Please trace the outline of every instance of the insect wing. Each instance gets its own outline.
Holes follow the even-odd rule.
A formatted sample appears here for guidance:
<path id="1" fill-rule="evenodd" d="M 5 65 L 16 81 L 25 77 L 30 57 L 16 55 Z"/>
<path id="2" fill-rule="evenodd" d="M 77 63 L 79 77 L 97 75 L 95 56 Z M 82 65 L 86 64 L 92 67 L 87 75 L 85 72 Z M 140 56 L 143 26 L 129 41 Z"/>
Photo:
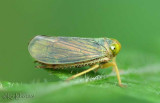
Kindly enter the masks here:
<path id="1" fill-rule="evenodd" d="M 30 53 L 33 58 L 40 62 L 48 64 L 66 64 L 71 63 L 84 62 L 88 60 L 92 60 L 100 57 L 105 56 L 105 48 L 97 43 L 94 38 L 87 38 L 69 37 L 57 37 L 39 36 L 35 36 L 30 42 L 28 48 Z"/>

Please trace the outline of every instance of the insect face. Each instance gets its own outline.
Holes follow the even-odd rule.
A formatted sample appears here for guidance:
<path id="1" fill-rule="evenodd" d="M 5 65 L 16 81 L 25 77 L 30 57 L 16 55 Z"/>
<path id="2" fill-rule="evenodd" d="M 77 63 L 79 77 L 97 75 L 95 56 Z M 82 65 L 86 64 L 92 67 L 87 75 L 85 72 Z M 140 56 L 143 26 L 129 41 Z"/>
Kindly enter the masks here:
<path id="1" fill-rule="evenodd" d="M 121 48 L 121 44 L 115 39 L 111 39 L 112 41 L 112 43 L 110 45 L 110 49 L 112 52 L 113 56 L 116 56 L 119 52 Z"/>

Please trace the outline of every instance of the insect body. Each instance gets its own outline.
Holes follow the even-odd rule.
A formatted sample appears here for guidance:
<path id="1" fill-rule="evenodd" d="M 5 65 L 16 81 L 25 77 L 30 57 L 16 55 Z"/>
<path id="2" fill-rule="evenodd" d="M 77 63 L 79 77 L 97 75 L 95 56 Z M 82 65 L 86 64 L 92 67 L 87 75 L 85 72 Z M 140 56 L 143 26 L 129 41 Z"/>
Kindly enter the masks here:
<path id="1" fill-rule="evenodd" d="M 35 37 L 31 40 L 29 44 L 28 49 L 32 57 L 41 64 L 43 65 L 38 67 L 43 68 L 51 68 L 56 69 L 74 67 L 82 67 L 87 65 L 91 66 L 91 68 L 86 70 L 71 77 L 66 80 L 70 80 L 74 78 L 84 74 L 90 71 L 95 70 L 106 68 L 111 66 L 115 69 L 117 76 L 119 85 L 122 86 L 120 77 L 119 73 L 115 59 L 116 55 L 120 52 L 121 47 L 120 43 L 117 40 L 108 38 L 89 38 L 69 37 L 58 37 L 40 36 L 40 35 Z"/>

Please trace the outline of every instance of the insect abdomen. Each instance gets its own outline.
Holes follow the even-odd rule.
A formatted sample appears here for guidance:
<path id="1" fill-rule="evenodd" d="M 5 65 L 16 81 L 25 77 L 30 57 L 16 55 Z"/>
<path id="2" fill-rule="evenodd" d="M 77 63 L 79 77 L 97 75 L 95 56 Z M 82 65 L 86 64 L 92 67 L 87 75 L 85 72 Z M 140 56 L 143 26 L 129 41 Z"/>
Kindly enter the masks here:
<path id="1" fill-rule="evenodd" d="M 108 58 L 104 57 L 105 58 L 100 58 L 88 61 L 84 62 L 82 62 L 71 64 L 46 64 L 40 63 L 47 66 L 45 67 L 47 68 L 60 69 L 68 68 L 81 67 L 93 65 L 97 63 L 106 62 L 110 61 L 109 60 Z"/>

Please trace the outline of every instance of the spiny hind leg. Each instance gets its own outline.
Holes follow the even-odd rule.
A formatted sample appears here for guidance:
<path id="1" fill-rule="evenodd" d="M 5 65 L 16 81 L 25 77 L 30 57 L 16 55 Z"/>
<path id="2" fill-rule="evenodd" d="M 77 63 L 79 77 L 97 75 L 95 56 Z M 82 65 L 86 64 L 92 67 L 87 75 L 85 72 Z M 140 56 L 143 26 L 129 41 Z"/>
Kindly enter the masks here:
<path id="1" fill-rule="evenodd" d="M 121 82 L 119 71 L 117 66 L 115 58 L 113 58 L 112 62 L 106 63 L 101 65 L 100 68 L 102 69 L 110 67 L 114 67 L 112 68 L 115 70 L 117 77 L 119 86 L 122 87 L 124 87 Z"/>
<path id="2" fill-rule="evenodd" d="M 68 81 L 82 75 L 89 72 L 98 68 L 100 66 L 97 64 L 95 65 L 94 65 L 90 68 L 86 70 L 72 76 L 67 79 L 67 81 Z"/>

